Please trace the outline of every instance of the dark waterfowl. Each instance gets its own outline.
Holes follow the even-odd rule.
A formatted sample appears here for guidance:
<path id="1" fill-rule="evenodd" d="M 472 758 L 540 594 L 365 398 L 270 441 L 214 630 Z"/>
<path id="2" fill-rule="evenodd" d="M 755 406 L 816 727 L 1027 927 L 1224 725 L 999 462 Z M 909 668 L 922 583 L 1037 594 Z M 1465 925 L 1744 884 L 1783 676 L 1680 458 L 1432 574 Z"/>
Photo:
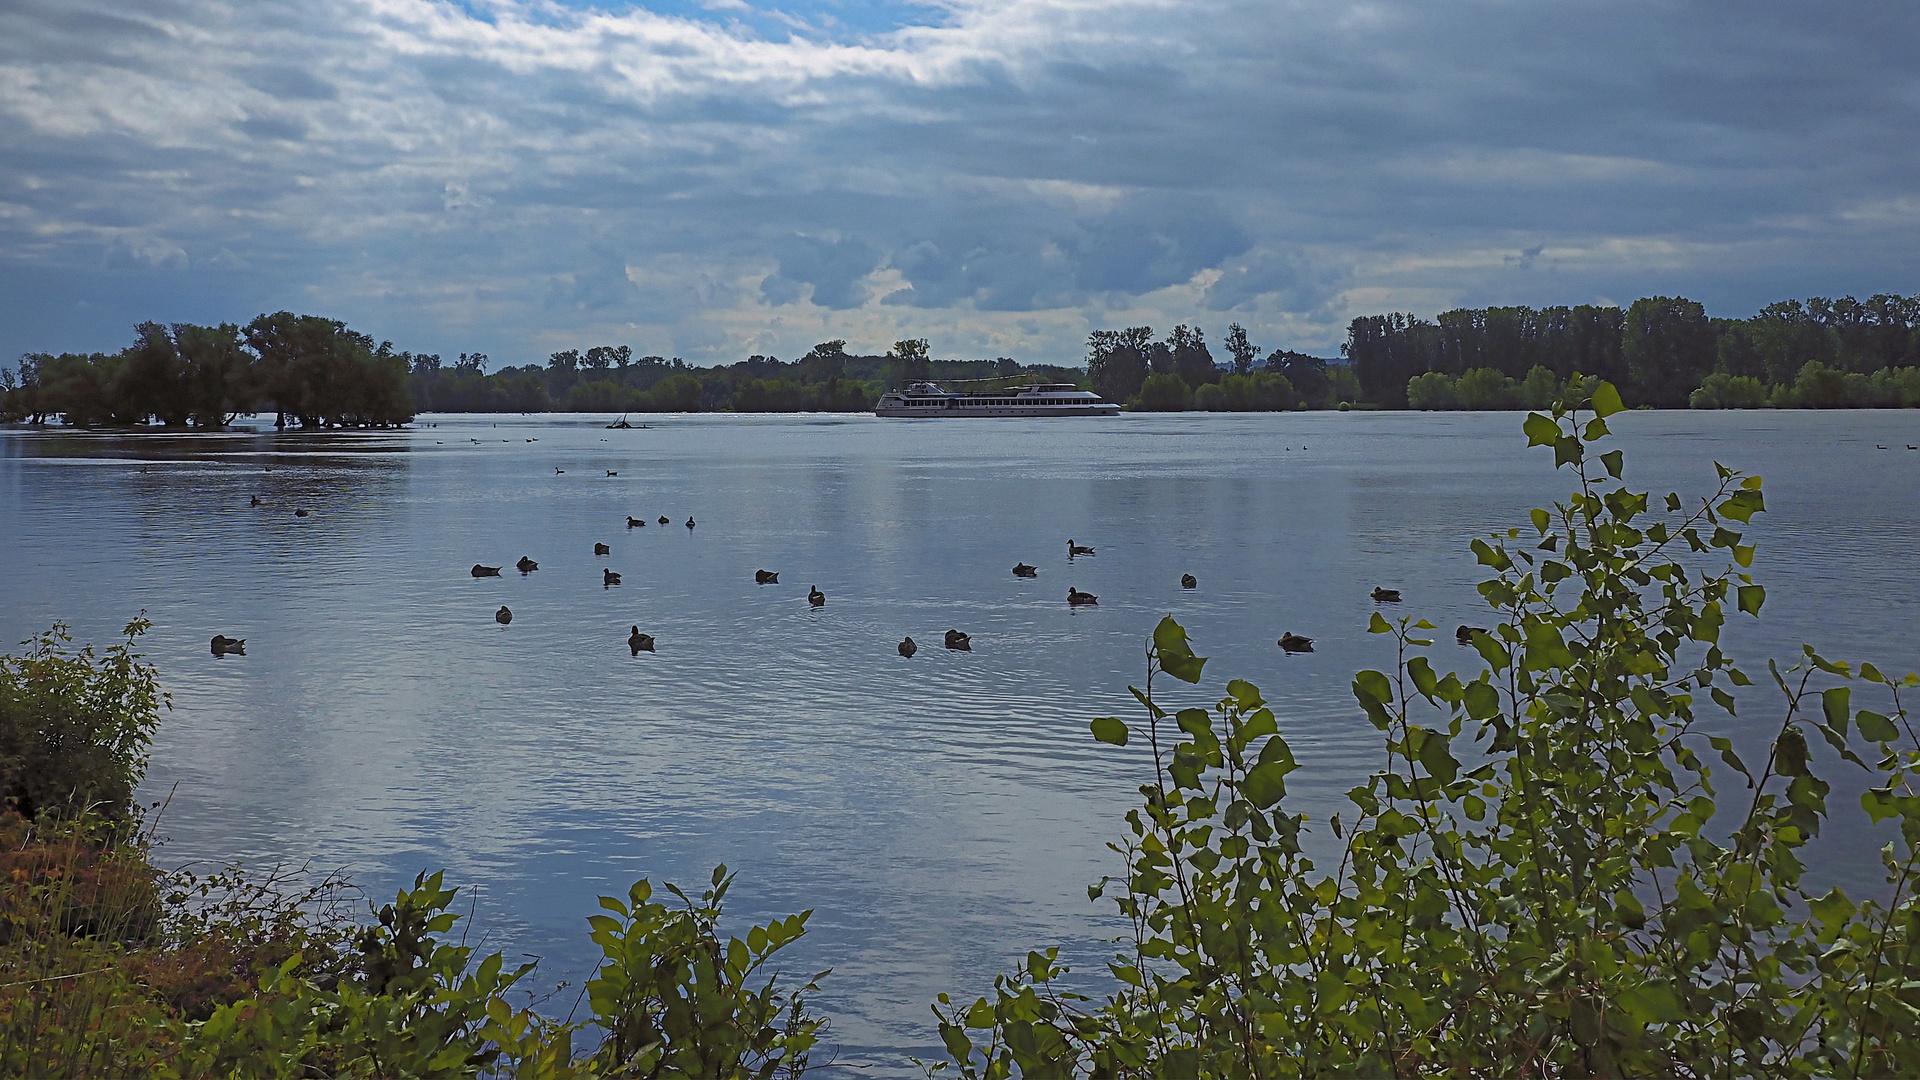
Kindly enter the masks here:
<path id="1" fill-rule="evenodd" d="M 538 569 L 538 563 L 526 556 L 522 556 L 515 565 L 518 570 L 523 573 L 529 573 Z"/>
<path id="2" fill-rule="evenodd" d="M 1371 593 L 1372 599 L 1377 603 L 1391 602 L 1396 603 L 1401 601 L 1401 592 L 1396 589 L 1388 589 L 1376 586 Z"/>
<path id="3" fill-rule="evenodd" d="M 1077 545 L 1070 537 L 1069 542 L 1069 557 L 1082 556 L 1095 556 L 1095 549 L 1090 546 L 1085 546 Z"/>
<path id="4" fill-rule="evenodd" d="M 914 655 L 917 650 L 917 646 L 912 638 L 909 636 L 904 638 L 898 646 L 898 654 L 904 657 L 910 657 Z"/>
<path id="5" fill-rule="evenodd" d="M 606 556 L 610 554 L 610 546 L 604 543 L 596 543 L 594 546 L 594 554 L 597 556 Z"/>
<path id="6" fill-rule="evenodd" d="M 970 635 L 951 628 L 945 635 L 944 642 L 946 648 L 961 651 L 971 651 Z"/>
<path id="7" fill-rule="evenodd" d="M 496 622 L 502 625 L 510 624 L 514 615 L 507 606 L 503 605 L 495 614 Z"/>
<path id="8" fill-rule="evenodd" d="M 476 563 L 472 568 L 470 572 L 472 577 L 477 578 L 489 576 L 500 576 L 502 567 L 489 567 Z"/>
<path id="9" fill-rule="evenodd" d="M 693 517 L 690 516 L 685 523 L 686 527 L 691 531 L 696 527 L 696 523 Z"/>
<path id="10" fill-rule="evenodd" d="M 250 506 L 257 507 L 261 505 L 262 501 L 257 495 L 251 497 L 251 501 Z"/>
<path id="11" fill-rule="evenodd" d="M 309 516 L 309 511 L 303 507 L 295 510 L 295 516 L 299 518 L 305 518 Z"/>
<path id="12" fill-rule="evenodd" d="M 1457 644 L 1469 646 L 1473 644 L 1473 634 L 1478 633 L 1492 633 L 1485 628 L 1474 627 L 1463 624 L 1457 627 L 1455 634 Z"/>
<path id="13" fill-rule="evenodd" d="M 1012 572 L 1015 576 L 1027 578 L 1032 578 L 1037 576 L 1037 567 L 1023 562 L 1019 562 L 1013 567 Z"/>
<path id="14" fill-rule="evenodd" d="M 808 597 L 809 605 L 816 608 L 826 605 L 826 595 L 815 586 L 810 586 Z"/>
<path id="15" fill-rule="evenodd" d="M 217 634 L 211 638 L 211 651 L 213 656 L 234 655 L 245 655 L 245 640 Z"/>
<path id="16" fill-rule="evenodd" d="M 603 569 L 603 587 L 621 584 L 621 574 L 609 569 Z"/>
<path id="17" fill-rule="evenodd" d="M 1190 573 L 1182 574 L 1180 581 L 1182 587 L 1189 590 L 1197 588 L 1197 578 Z"/>
<path id="18" fill-rule="evenodd" d="M 664 525 L 670 524 L 670 520 L 666 515 L 662 515 L 657 519 L 659 524 Z"/>
<path id="19" fill-rule="evenodd" d="M 637 519 L 629 515 L 626 519 L 627 523 L 627 528 L 645 527 L 648 523 L 643 519 Z"/>
<path id="20" fill-rule="evenodd" d="M 556 475 L 564 474 L 564 470 L 556 466 L 555 471 Z"/>
<path id="21" fill-rule="evenodd" d="M 619 475 L 617 471 L 607 470 L 605 474 L 609 477 L 616 477 Z"/>
<path id="22" fill-rule="evenodd" d="M 1290 653 L 1312 652 L 1314 639 L 1289 632 L 1284 632 L 1277 643 L 1285 652 Z"/>
<path id="23" fill-rule="evenodd" d="M 755 573 L 755 579 L 757 584 L 778 584 L 778 573 L 764 570 L 757 570 Z"/>
<path id="24" fill-rule="evenodd" d="M 1068 603 L 1072 606 L 1092 606 L 1097 605 L 1097 595 L 1080 591 L 1070 586 L 1067 596 Z"/>
<path id="25" fill-rule="evenodd" d="M 628 641 L 632 655 L 637 656 L 640 651 L 655 652 L 655 639 L 650 635 L 641 633 L 636 625 L 633 625 Z"/>

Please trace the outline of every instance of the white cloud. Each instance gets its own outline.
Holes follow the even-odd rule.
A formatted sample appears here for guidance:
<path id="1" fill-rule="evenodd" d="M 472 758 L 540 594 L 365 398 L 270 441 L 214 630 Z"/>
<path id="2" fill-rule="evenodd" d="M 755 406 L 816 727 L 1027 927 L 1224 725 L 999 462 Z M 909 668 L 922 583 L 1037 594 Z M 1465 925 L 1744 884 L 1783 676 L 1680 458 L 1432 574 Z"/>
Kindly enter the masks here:
<path id="1" fill-rule="evenodd" d="M 114 346 L 139 319 L 237 319 L 277 306 L 319 309 L 410 348 L 487 352 L 504 364 L 601 337 L 709 363 L 757 351 L 791 355 L 828 336 L 877 349 L 902 336 L 931 336 L 938 351 L 1070 361 L 1097 324 L 1241 321 L 1270 347 L 1336 348 L 1346 317 L 1375 310 L 1683 292 L 1735 313 L 1786 295 L 1909 288 L 1920 262 L 1920 142 L 1910 61 L 1920 13 L 1886 10 L 1875 22 L 1831 20 L 1785 0 L 1729 6 L 1580 0 L 1551 5 L 1310 0 L 950 0 L 876 33 L 821 18 L 830 9 L 711 0 L 712 16 L 569 9 L 540 0 L 17 0 L 0 11 L 0 284 L 0 352 Z M 774 6 L 797 17 L 790 33 L 771 20 Z"/>

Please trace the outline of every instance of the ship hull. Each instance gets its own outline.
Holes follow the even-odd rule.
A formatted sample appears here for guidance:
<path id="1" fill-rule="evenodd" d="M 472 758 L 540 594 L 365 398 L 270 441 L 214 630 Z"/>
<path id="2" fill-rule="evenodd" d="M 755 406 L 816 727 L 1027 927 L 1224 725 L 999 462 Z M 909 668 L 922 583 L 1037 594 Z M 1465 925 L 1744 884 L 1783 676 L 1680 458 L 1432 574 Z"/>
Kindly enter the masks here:
<path id="1" fill-rule="evenodd" d="M 987 406 L 955 403 L 939 406 L 889 405 L 883 404 L 876 407 L 875 414 L 881 417 L 932 419 L 970 417 L 1057 417 L 1080 416 L 1116 416 L 1122 411 L 1112 404 L 1059 406 Z"/>

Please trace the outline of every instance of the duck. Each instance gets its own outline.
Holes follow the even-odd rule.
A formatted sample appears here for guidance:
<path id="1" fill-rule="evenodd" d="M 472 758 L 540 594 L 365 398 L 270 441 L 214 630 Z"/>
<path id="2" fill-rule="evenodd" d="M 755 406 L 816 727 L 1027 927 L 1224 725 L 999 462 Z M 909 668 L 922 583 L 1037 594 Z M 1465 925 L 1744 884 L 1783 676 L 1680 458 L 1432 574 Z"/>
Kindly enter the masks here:
<path id="1" fill-rule="evenodd" d="M 670 519 L 665 515 L 661 515 L 657 520 L 660 525 L 665 525 L 670 524 Z"/>
<path id="2" fill-rule="evenodd" d="M 1037 567 L 1023 562 L 1019 562 L 1011 569 L 1014 576 L 1026 578 L 1032 578 L 1037 576 Z"/>
<path id="3" fill-rule="evenodd" d="M 1069 542 L 1069 557 L 1082 556 L 1095 556 L 1095 549 L 1090 546 L 1085 546 L 1077 545 L 1070 537 Z"/>
<path id="4" fill-rule="evenodd" d="M 898 646 L 898 653 L 903 657 L 910 657 L 914 655 L 917 650 L 917 645 L 909 635 L 901 641 Z"/>
<path id="5" fill-rule="evenodd" d="M 262 500 L 255 494 L 251 499 L 250 506 L 257 507 L 262 504 Z"/>
<path id="6" fill-rule="evenodd" d="M 538 569 L 539 567 L 537 562 L 526 556 L 522 556 L 515 565 L 518 570 L 523 573 L 529 573 Z"/>
<path id="7" fill-rule="evenodd" d="M 606 556 L 610 555 L 610 546 L 604 543 L 597 542 L 594 546 L 594 554 L 597 556 Z"/>
<path id="8" fill-rule="evenodd" d="M 1484 628 L 1470 626 L 1462 623 L 1456 630 L 1455 635 L 1457 643 L 1461 645 L 1472 645 L 1474 633 L 1491 633 L 1491 631 Z"/>
<path id="9" fill-rule="evenodd" d="M 560 475 L 564 474 L 564 470 L 559 467 L 555 467 L 555 474 Z"/>
<path id="10" fill-rule="evenodd" d="M 245 655 L 245 639 L 234 638 L 219 634 L 215 634 L 211 640 L 211 652 L 215 657 L 229 654 L 240 655 Z"/>
<path id="11" fill-rule="evenodd" d="M 1191 590 L 1197 588 L 1197 578 L 1189 572 L 1181 576 L 1180 583 L 1182 588 Z"/>
<path id="12" fill-rule="evenodd" d="M 502 625 L 508 625 L 512 620 L 513 614 L 507 606 L 502 605 L 495 614 L 495 618 L 496 622 Z"/>
<path id="13" fill-rule="evenodd" d="M 627 528 L 645 527 L 648 523 L 643 519 L 637 519 L 628 514 L 626 520 L 627 524 Z"/>
<path id="14" fill-rule="evenodd" d="M 1092 606 L 1097 605 L 1097 595 L 1080 591 L 1070 586 L 1067 596 L 1068 603 L 1073 606 Z"/>
<path id="15" fill-rule="evenodd" d="M 1286 653 L 1312 652 L 1314 639 L 1289 632 L 1283 632 L 1277 643 Z"/>
<path id="16" fill-rule="evenodd" d="M 946 632 L 944 640 L 945 648 L 962 651 L 971 651 L 970 635 L 951 628 Z"/>
<path id="17" fill-rule="evenodd" d="M 757 570 L 755 573 L 755 579 L 757 584 L 778 584 L 778 573 L 764 570 Z"/>
<path id="18" fill-rule="evenodd" d="M 1372 599 L 1377 603 L 1391 602 L 1396 603 L 1401 601 L 1401 592 L 1396 589 L 1387 589 L 1376 585 L 1371 592 Z"/>
<path id="19" fill-rule="evenodd" d="M 694 518 L 690 516 L 687 520 L 685 524 L 690 531 L 694 529 L 696 525 Z"/>
<path id="20" fill-rule="evenodd" d="M 655 639 L 650 635 L 641 633 L 636 625 L 633 625 L 628 641 L 632 655 L 637 656 L 640 651 L 655 652 Z"/>
<path id="21" fill-rule="evenodd" d="M 826 595 L 815 586 L 810 586 L 808 597 L 810 606 L 816 608 L 823 607 L 826 602 Z"/>
<path id="22" fill-rule="evenodd" d="M 607 470 L 605 474 L 609 477 L 616 477 L 620 474 L 617 471 Z"/>
<path id="23" fill-rule="evenodd" d="M 1880 444 L 1876 444 L 1876 449 L 1881 450 L 1886 450 L 1890 448 L 1886 445 Z"/>
<path id="24" fill-rule="evenodd" d="M 294 515 L 298 518 L 305 518 L 311 515 L 308 510 L 304 508 L 297 508 Z"/>
<path id="25" fill-rule="evenodd" d="M 470 569 L 471 576 L 475 578 L 480 578 L 490 576 L 500 576 L 502 567 L 490 567 L 477 563 Z"/>
<path id="26" fill-rule="evenodd" d="M 609 569 L 603 569 L 603 587 L 611 586 L 621 584 L 621 574 Z"/>

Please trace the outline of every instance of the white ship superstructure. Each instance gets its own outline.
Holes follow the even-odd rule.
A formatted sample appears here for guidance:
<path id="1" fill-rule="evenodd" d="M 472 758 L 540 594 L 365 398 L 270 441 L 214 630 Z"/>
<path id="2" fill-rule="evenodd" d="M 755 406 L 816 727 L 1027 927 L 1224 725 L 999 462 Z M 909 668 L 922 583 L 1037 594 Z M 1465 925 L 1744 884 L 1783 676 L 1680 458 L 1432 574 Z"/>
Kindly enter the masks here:
<path id="1" fill-rule="evenodd" d="M 1119 407 L 1073 384 L 1031 384 L 994 391 L 952 392 L 933 382 L 915 382 L 902 391 L 890 391 L 881 397 L 875 408 L 877 416 L 917 418 L 968 417 L 1113 416 L 1120 412 Z"/>

